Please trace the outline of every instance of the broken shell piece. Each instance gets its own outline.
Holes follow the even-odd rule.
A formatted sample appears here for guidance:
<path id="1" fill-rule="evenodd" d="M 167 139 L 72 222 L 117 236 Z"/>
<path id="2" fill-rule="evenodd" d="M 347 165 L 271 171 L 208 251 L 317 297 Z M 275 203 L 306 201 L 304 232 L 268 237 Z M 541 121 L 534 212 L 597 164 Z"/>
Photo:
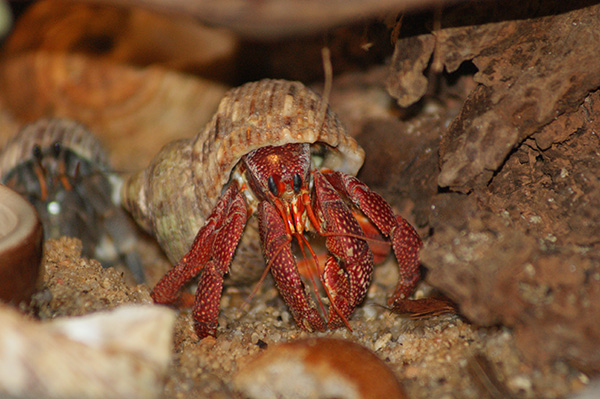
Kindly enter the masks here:
<path id="1" fill-rule="evenodd" d="M 33 206 L 17 193 L 5 186 L 0 185 L 0 300 L 17 304 L 22 301 L 28 301 L 35 290 L 36 282 L 39 274 L 42 251 L 42 241 L 43 235 L 41 223 Z"/>
<path id="2" fill-rule="evenodd" d="M 358 398 L 362 399 L 379 398 L 406 398 L 401 385 L 394 374 L 383 361 L 365 347 L 349 341 L 330 338 L 311 338 L 287 343 L 275 346 L 265 351 L 240 370 L 233 380 L 236 388 L 251 398 L 267 399 L 284 397 L 289 398 L 315 399 L 326 398 Z"/>
<path id="3" fill-rule="evenodd" d="M 126 305 L 107 312 L 100 312 L 86 316 L 60 319 L 47 323 L 32 322 L 7 306 L 0 306 L 0 397 L 73 398 L 154 398 L 161 395 L 163 388 L 163 378 L 169 362 L 173 327 L 175 316 L 173 311 L 163 307 L 140 305 Z"/>

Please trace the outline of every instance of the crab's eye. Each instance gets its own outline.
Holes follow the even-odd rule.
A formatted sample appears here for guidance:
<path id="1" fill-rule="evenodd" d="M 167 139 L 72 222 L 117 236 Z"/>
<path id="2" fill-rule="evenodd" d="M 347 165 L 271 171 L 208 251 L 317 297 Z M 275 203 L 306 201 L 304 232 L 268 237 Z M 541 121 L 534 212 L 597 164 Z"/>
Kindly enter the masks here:
<path id="1" fill-rule="evenodd" d="M 268 181 L 268 187 L 271 192 L 274 196 L 278 196 L 278 189 L 274 179 L 273 176 L 269 176 Z"/>
<path id="2" fill-rule="evenodd" d="M 52 148 L 53 152 L 55 157 L 58 157 L 60 154 L 62 150 L 62 147 L 60 142 L 57 141 L 53 143 Z"/>
<path id="3" fill-rule="evenodd" d="M 35 144 L 32 149 L 33 156 L 39 161 L 41 161 L 42 157 L 42 152 L 41 147 L 37 144 Z"/>
<path id="4" fill-rule="evenodd" d="M 302 180 L 299 174 L 297 172 L 293 177 L 293 189 L 296 194 L 299 193 L 302 186 Z"/>

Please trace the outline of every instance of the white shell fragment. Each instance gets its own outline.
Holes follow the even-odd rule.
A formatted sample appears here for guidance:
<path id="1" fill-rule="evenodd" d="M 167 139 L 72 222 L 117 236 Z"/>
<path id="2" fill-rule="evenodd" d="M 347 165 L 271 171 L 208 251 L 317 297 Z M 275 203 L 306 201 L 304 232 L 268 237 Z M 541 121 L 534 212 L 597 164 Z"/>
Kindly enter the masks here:
<path id="1" fill-rule="evenodd" d="M 33 322 L 10 307 L 0 305 L 0 397 L 71 398 L 158 398 L 163 391 L 163 378 L 171 356 L 172 333 L 175 312 L 165 307 L 142 305 L 125 305 L 111 311 L 94 313 L 88 316 L 63 318 L 47 323 Z"/>

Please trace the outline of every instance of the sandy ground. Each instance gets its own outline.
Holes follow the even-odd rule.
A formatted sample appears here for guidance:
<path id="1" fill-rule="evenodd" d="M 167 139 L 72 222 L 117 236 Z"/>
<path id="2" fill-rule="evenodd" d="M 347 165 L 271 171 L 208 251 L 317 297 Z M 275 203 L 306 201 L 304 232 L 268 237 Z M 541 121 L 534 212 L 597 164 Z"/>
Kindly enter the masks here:
<path id="1" fill-rule="evenodd" d="M 489 398 L 510 397 L 527 398 L 560 397 L 584 387 L 588 381 L 586 376 L 560 361 L 543 368 L 534 367 L 523 360 L 515 346 L 511 330 L 501 327 L 479 328 L 457 315 L 446 315 L 420 320 L 412 320 L 392 313 L 383 306 L 397 275 L 393 259 L 377 268 L 374 280 L 364 304 L 357 309 L 350 321 L 351 331 L 345 328 L 323 333 L 309 333 L 299 330 L 294 324 L 286 307 L 269 278 L 246 308 L 243 304 L 250 290 L 227 288 L 222 300 L 217 337 L 199 341 L 193 331 L 190 311 L 180 311 L 175 325 L 172 360 L 166 377 L 163 398 L 217 398 L 244 397 L 232 384 L 233 375 L 256 355 L 278 343 L 314 336 L 336 337 L 356 342 L 370 349 L 388 365 L 401 382 L 410 398 Z M 79 257 L 80 246 L 77 240 L 63 239 L 46 243 L 45 271 L 43 287 L 35 297 L 31 311 L 44 320 L 61 316 L 80 315 L 129 303 L 146 303 L 150 301 L 149 288 L 143 285 L 134 286 L 127 283 L 124 273 L 111 268 L 104 269 L 95 261 Z"/>

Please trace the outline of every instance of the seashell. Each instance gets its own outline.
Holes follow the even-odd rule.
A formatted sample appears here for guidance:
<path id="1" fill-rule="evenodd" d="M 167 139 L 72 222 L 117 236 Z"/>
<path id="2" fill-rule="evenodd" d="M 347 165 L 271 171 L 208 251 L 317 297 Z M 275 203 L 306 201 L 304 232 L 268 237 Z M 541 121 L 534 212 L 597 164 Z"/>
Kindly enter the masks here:
<path id="1" fill-rule="evenodd" d="M 234 386 L 251 398 L 269 399 L 282 398 L 311 398 L 315 399 L 326 398 L 353 398 L 370 399 L 383 398 L 396 399 L 407 398 L 402 387 L 395 375 L 387 365 L 373 353 L 363 346 L 346 340 L 330 338 L 310 338 L 277 345 L 269 348 L 245 365 L 234 377 Z"/>
<path id="2" fill-rule="evenodd" d="M 16 304 L 22 301 L 28 301 L 35 290 L 40 268 L 42 253 L 42 225 L 33 206 L 17 193 L 5 186 L 0 185 L 0 300 Z"/>
<path id="3" fill-rule="evenodd" d="M 280 80 L 264 80 L 249 83 L 229 91 L 221 101 L 218 110 L 204 129 L 193 138 L 176 141 L 165 146 L 146 169 L 131 176 L 125 181 L 122 193 L 124 206 L 131 212 L 137 222 L 149 232 L 155 235 L 171 262 L 175 263 L 188 251 L 195 236 L 216 203 L 232 175 L 236 173 L 236 168 L 242 156 L 262 146 L 278 146 L 290 143 L 311 143 L 314 164 L 321 168 L 329 168 L 355 175 L 364 160 L 364 153 L 354 139 L 346 135 L 341 123 L 333 113 L 324 111 L 320 97 L 300 83 Z M 244 261 L 250 262 L 250 258 L 260 265 L 263 264 L 259 243 L 256 221 L 251 219 L 237 251 L 245 251 Z"/>
<path id="4" fill-rule="evenodd" d="M 111 181 L 112 174 L 106 155 L 97 139 L 83 126 L 73 121 L 62 119 L 42 119 L 23 128 L 4 148 L 0 154 L 0 181 L 27 198 L 36 209 L 42 220 L 45 238 L 57 238 L 64 235 L 82 239 L 84 256 L 98 258 L 106 267 L 120 262 L 129 268 L 138 282 L 144 281 L 144 274 L 139 256 L 134 251 L 135 228 L 123 210 L 113 202 L 113 185 Z"/>
<path id="5" fill-rule="evenodd" d="M 175 321 L 175 312 L 166 308 L 147 305 L 125 305 L 107 312 L 99 312 L 81 317 L 61 318 L 45 323 L 31 321 L 10 308 L 0 305 L 0 362 L 0 397 L 68 398 L 158 398 L 162 394 L 164 379 L 171 354 L 172 329 Z"/>
<path id="6" fill-rule="evenodd" d="M 94 131 L 111 155 L 111 164 L 118 170 L 136 170 L 146 165 L 154 154 L 166 143 L 178 138 L 191 136 L 209 119 L 226 89 L 222 85 L 154 66 L 144 68 L 134 67 L 106 60 L 79 55 L 38 51 L 33 53 L 16 54 L 5 57 L 0 65 L 0 96 L 8 109 L 22 122 L 32 122 L 40 118 L 51 117 L 67 118 L 81 122 Z"/>
<path id="7" fill-rule="evenodd" d="M 34 155 L 34 148 L 49 149 L 57 143 L 71 151 L 82 160 L 88 160 L 92 167 L 99 171 L 109 171 L 109 165 L 106 153 L 95 136 L 90 133 L 84 126 L 74 121 L 63 119 L 42 119 L 23 128 L 19 133 L 3 146 L 0 161 L 0 176 L 6 176 L 16 167 L 26 161 L 30 161 Z M 73 169 L 65 172 L 73 172 Z"/>
<path id="8" fill-rule="evenodd" d="M 218 81 L 228 81 L 234 78 L 234 53 L 237 49 L 237 38 L 228 30 L 211 28 L 199 23 L 188 15 L 175 16 L 171 14 L 167 15 L 141 7 L 127 7 L 60 0 L 39 0 L 27 7 L 19 17 L 10 35 L 3 44 L 3 52 L 4 56 L 27 52 L 40 51 L 84 54 L 131 65 L 155 65 L 201 75 L 206 78 Z"/>

